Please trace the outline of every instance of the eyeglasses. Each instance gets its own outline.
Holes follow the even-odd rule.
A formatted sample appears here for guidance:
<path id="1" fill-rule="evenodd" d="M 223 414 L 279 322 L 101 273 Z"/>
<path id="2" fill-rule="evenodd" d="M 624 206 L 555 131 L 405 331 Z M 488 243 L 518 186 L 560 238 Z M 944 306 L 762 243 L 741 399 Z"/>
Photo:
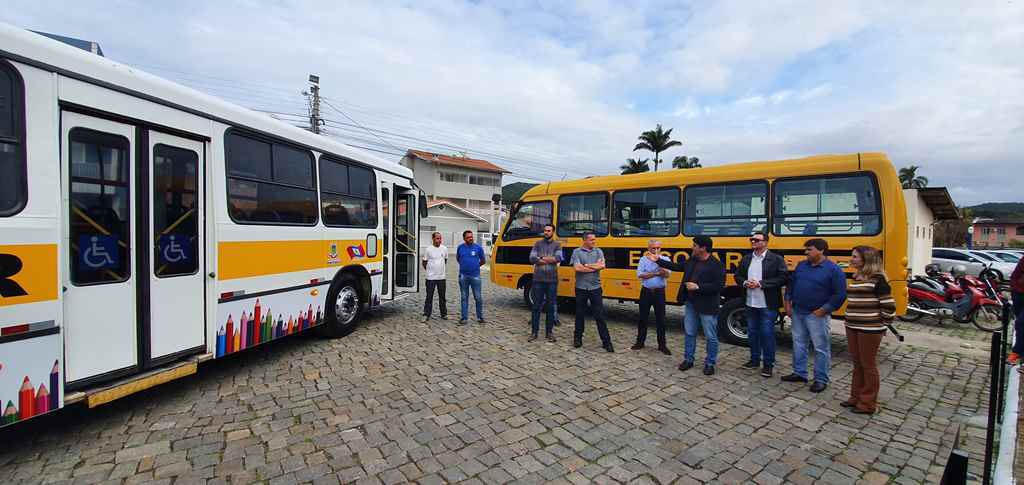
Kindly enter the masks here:
<path id="1" fill-rule="evenodd" d="M 758 242 L 763 242 L 764 240 L 765 239 L 755 238 L 750 238 L 749 241 L 753 243 Z"/>

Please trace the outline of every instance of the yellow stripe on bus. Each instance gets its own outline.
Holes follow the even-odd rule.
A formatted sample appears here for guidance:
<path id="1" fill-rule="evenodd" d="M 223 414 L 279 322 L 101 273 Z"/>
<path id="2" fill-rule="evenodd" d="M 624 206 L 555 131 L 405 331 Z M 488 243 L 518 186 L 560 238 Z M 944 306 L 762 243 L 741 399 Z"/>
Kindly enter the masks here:
<path id="1" fill-rule="evenodd" d="M 0 264 L 2 292 L 0 292 L 0 307 L 35 302 L 54 300 L 58 299 L 58 253 L 57 244 L 25 244 L 23 245 L 0 245 Z"/>
<path id="2" fill-rule="evenodd" d="M 293 241 L 249 241 L 219 242 L 218 247 L 218 279 L 223 280 L 269 275 L 343 266 L 351 264 L 363 264 L 381 261 L 382 243 L 378 240 L 376 256 L 372 258 L 366 256 L 367 251 L 365 240 L 297 240 Z M 363 255 L 349 256 L 349 247 L 359 247 Z"/>

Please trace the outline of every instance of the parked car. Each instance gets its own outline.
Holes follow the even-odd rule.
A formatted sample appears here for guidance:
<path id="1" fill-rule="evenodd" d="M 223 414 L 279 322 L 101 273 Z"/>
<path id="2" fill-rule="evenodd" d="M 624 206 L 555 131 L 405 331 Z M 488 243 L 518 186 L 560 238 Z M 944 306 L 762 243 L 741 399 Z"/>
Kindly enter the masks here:
<path id="1" fill-rule="evenodd" d="M 987 265 L 991 265 L 992 269 L 998 274 L 1001 281 L 1005 281 L 1012 272 L 1015 265 L 1010 263 L 1006 263 L 993 257 L 977 251 L 951 248 L 934 248 L 932 252 L 932 261 L 940 266 L 942 271 L 949 272 L 954 265 L 963 265 L 969 275 L 978 276 Z"/>
<path id="2" fill-rule="evenodd" d="M 1016 252 L 1011 250 L 985 250 L 984 253 L 991 255 L 1005 262 L 1013 264 L 1017 264 L 1022 257 L 1023 256 L 1020 252 Z"/>

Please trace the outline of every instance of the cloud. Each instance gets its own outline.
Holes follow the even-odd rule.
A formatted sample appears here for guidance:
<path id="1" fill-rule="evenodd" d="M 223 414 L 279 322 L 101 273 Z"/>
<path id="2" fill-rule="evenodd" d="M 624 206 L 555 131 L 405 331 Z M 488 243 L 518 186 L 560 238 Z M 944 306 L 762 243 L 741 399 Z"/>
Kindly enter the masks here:
<path id="1" fill-rule="evenodd" d="M 886 150 L 897 165 L 917 164 L 934 185 L 949 184 L 960 203 L 1023 199 L 1004 176 L 1019 168 L 1024 147 L 1024 72 L 1017 57 L 1024 42 L 1024 8 L 1019 2 L 975 5 L 950 0 L 930 3 L 928 10 L 891 2 L 685 2 L 666 1 L 472 2 L 442 0 L 420 3 L 364 2 L 234 2 L 118 3 L 115 14 L 102 2 L 35 2 L 12 0 L 0 15 L 0 19 L 20 26 L 98 40 L 108 56 L 250 107 L 304 113 L 303 89 L 307 73 L 320 74 L 325 97 L 363 125 L 461 148 L 513 170 L 518 176 L 542 180 L 613 172 L 632 152 L 637 134 L 661 122 L 685 143 L 673 155 L 699 156 L 704 164 L 838 152 Z M 333 126 L 333 134 L 381 149 L 379 140 L 358 128 Z M 395 145 L 429 148 L 419 141 L 382 135 Z M 341 114 L 325 108 L 328 118 L 347 121 Z"/>

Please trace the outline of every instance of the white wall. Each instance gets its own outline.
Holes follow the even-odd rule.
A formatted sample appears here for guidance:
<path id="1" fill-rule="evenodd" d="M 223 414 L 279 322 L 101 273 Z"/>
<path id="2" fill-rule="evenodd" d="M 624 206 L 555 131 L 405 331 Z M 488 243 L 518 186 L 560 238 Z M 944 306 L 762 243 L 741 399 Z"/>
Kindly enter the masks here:
<path id="1" fill-rule="evenodd" d="M 500 194 L 501 190 L 500 181 L 503 174 L 445 165 L 436 165 L 416 158 L 414 164 L 409 157 L 404 157 L 401 164 L 414 170 L 414 178 L 416 182 L 432 200 L 436 198 L 449 200 L 465 208 L 467 199 L 479 201 L 476 207 L 467 207 L 479 211 L 481 206 L 486 208 L 492 199 L 493 194 Z M 499 179 L 499 186 L 485 186 L 466 183 L 440 181 L 438 171 L 463 174 L 467 176 L 472 175 Z"/>
<path id="2" fill-rule="evenodd" d="M 908 253 L 909 267 L 913 275 L 924 275 L 924 266 L 931 263 L 934 233 L 934 216 L 918 193 L 917 189 L 904 189 L 904 198 L 906 202 L 908 226 Z"/>

